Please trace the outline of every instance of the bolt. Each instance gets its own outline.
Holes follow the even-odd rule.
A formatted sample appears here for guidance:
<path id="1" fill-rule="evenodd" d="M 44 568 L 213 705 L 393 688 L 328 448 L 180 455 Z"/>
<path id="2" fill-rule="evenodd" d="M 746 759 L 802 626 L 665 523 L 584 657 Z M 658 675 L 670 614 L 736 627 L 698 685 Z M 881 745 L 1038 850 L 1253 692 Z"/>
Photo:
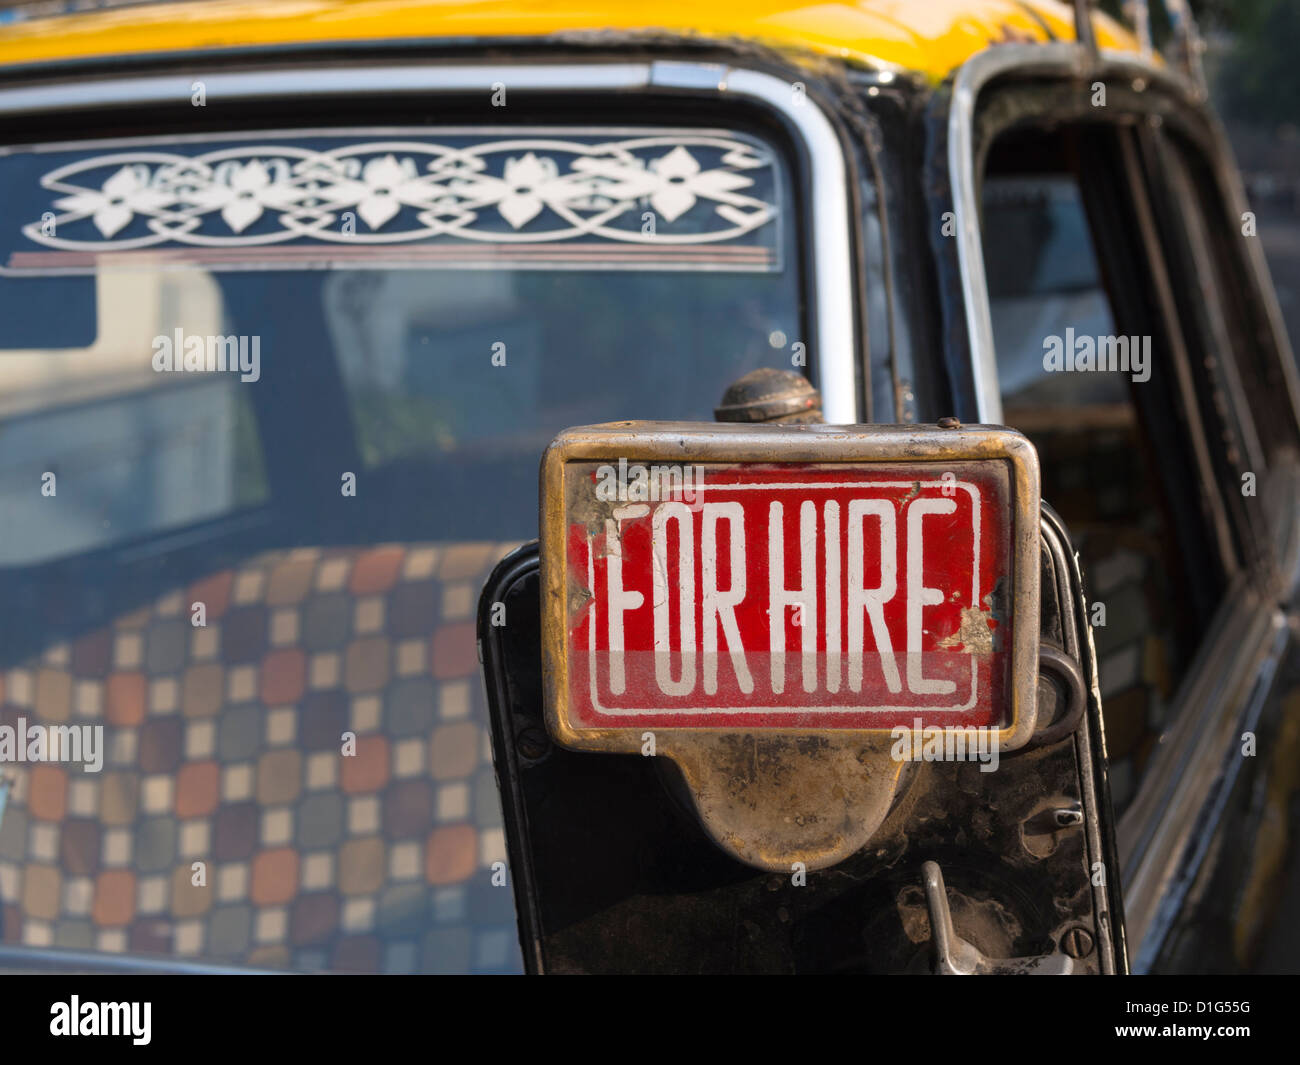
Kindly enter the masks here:
<path id="1" fill-rule="evenodd" d="M 517 749 L 521 756 L 530 760 L 538 760 L 546 754 L 549 748 L 549 740 L 544 730 L 536 726 L 527 726 L 519 733 L 516 740 Z"/>
<path id="2" fill-rule="evenodd" d="M 1081 958 L 1087 956 L 1093 950 L 1093 937 L 1087 930 L 1081 927 L 1076 926 L 1067 930 L 1063 936 L 1061 942 L 1062 948 L 1066 954 L 1073 958 Z"/>
<path id="3" fill-rule="evenodd" d="M 948 416 L 939 419 L 938 426 L 944 429 L 957 429 L 961 428 L 961 422 L 955 417 Z"/>

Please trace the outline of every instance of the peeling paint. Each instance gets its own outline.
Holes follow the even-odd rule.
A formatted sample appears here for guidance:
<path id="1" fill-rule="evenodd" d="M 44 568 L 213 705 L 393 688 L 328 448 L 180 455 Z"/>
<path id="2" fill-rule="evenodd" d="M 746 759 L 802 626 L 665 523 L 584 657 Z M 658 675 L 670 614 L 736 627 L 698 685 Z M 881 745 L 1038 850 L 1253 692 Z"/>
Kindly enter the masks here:
<path id="1" fill-rule="evenodd" d="M 990 624 L 988 615 L 980 608 L 962 608 L 961 613 L 961 622 L 958 631 L 938 641 L 939 646 L 947 649 L 961 647 L 971 654 L 982 655 L 992 654 L 994 630 Z"/>

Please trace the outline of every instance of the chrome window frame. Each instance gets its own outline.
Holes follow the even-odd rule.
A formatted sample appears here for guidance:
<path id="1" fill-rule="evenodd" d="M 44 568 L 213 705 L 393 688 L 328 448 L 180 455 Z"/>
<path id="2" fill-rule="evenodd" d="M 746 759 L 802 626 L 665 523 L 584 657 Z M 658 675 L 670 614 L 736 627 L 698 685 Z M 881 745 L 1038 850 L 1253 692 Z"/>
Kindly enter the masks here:
<path id="1" fill-rule="evenodd" d="M 852 425 L 862 420 L 858 383 L 859 345 L 848 162 L 831 119 L 813 97 L 772 74 L 742 66 L 662 60 L 631 63 L 594 61 L 557 64 L 439 63 L 216 71 L 90 79 L 0 88 L 0 115 L 64 113 L 175 103 L 190 99 L 195 79 L 202 80 L 207 96 L 225 101 L 347 96 L 385 97 L 480 91 L 487 97 L 498 82 L 512 93 L 533 94 L 681 91 L 721 100 L 740 99 L 775 112 L 799 136 L 807 163 L 810 213 L 808 294 L 812 361 L 827 423 Z"/>
<path id="2" fill-rule="evenodd" d="M 1259 595 L 1251 573 L 1239 572 L 1231 581 L 1197 656 L 1175 696 L 1175 711 L 1132 801 L 1116 828 L 1131 971 L 1143 974 L 1154 964 L 1206 853 L 1240 766 L 1235 741 L 1258 720 L 1289 641 L 1285 618 L 1275 605 L 1279 597 Z M 1076 80 L 1116 78 L 1158 85 L 1197 108 L 1203 98 L 1194 83 L 1140 56 L 1104 50 L 1095 55 L 1082 43 L 1060 42 L 1043 45 L 999 45 L 973 56 L 955 74 L 947 121 L 947 159 L 955 219 L 955 234 L 976 407 L 981 423 L 1002 424 L 1003 414 L 982 246 L 974 140 L 974 120 L 980 93 L 992 80 L 1006 75 L 1045 76 Z M 1300 382 L 1276 294 L 1258 241 L 1248 242 L 1248 266 L 1276 340 L 1293 412 L 1300 422 Z M 1233 212 L 1246 210 L 1244 192 L 1223 132 L 1211 121 L 1216 150 L 1208 160 Z M 1274 560 L 1287 570 L 1265 573 L 1266 582 L 1294 590 L 1300 583 L 1296 557 Z"/>

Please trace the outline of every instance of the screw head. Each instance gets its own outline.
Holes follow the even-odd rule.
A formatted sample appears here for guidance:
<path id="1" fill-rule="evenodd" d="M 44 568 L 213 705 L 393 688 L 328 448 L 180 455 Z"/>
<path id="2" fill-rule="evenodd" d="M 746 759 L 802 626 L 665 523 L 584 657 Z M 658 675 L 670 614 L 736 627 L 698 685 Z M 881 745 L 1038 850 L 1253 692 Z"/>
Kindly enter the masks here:
<path id="1" fill-rule="evenodd" d="M 1076 926 L 1067 930 L 1061 939 L 1061 947 L 1067 955 L 1073 958 L 1081 958 L 1087 956 L 1093 950 L 1093 937 L 1087 930 L 1081 927 Z"/>
<path id="2" fill-rule="evenodd" d="M 938 419 L 938 427 L 945 429 L 957 429 L 961 428 L 961 423 L 957 418 L 949 416 Z"/>
<path id="3" fill-rule="evenodd" d="M 548 751 L 550 744 L 549 738 L 542 728 L 535 726 L 527 726 L 516 736 L 516 747 L 521 756 L 530 760 L 536 760 L 542 758 Z"/>

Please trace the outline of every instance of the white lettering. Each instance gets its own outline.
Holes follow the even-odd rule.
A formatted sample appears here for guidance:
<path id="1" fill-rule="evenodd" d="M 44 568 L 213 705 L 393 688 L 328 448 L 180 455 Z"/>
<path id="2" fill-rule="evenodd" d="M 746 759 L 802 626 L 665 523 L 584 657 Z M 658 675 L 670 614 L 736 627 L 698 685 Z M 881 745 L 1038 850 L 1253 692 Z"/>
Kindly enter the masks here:
<path id="1" fill-rule="evenodd" d="M 854 692 L 861 691 L 863 678 L 864 614 L 870 619 L 872 635 L 879 655 L 887 687 L 891 693 L 900 693 L 902 685 L 889 631 L 883 613 L 883 605 L 895 596 L 897 588 L 897 562 L 896 511 L 892 501 L 880 499 L 868 500 L 850 500 L 848 512 L 848 598 L 849 686 Z M 879 557 L 881 574 L 879 587 L 869 590 L 864 587 L 864 566 L 865 554 L 863 520 L 868 515 L 878 518 L 880 523 Z"/>
<path id="2" fill-rule="evenodd" d="M 622 572 L 623 558 L 620 525 L 622 521 L 641 517 L 649 513 L 649 507 L 643 503 L 614 509 L 612 518 L 606 518 L 607 587 L 607 599 L 609 618 L 610 686 L 613 694 L 622 694 L 626 691 L 625 648 L 623 616 L 626 611 L 643 606 L 644 598 L 640 592 L 624 589 Z"/>
<path id="3" fill-rule="evenodd" d="M 770 671 L 772 691 L 778 695 L 785 690 L 786 609 L 793 606 L 802 613 L 801 636 L 802 679 L 804 691 L 811 693 L 817 689 L 817 601 L 815 565 L 817 554 L 817 520 L 815 503 L 807 499 L 800 505 L 800 530 L 801 588 L 791 589 L 786 588 L 783 518 L 783 505 L 779 502 L 771 502 L 769 510 L 769 623 L 771 662 Z"/>
<path id="4" fill-rule="evenodd" d="M 749 695 L 753 690 L 753 680 L 744 657 L 742 642 L 734 611 L 746 594 L 744 511 L 739 502 L 704 503 L 701 554 L 702 586 L 703 687 L 706 694 L 715 694 L 717 690 L 718 654 L 718 627 L 721 626 L 741 691 Z M 729 527 L 730 590 L 723 592 L 718 587 L 717 544 L 717 527 L 719 520 L 726 520 Z"/>
<path id="5" fill-rule="evenodd" d="M 922 536 L 922 524 L 925 516 L 951 514 L 957 509 L 954 499 L 915 499 L 908 505 L 907 578 L 907 678 L 910 691 L 915 694 L 950 694 L 956 690 L 955 681 L 924 678 L 922 671 L 922 607 L 942 604 L 943 591 L 923 586 L 924 574 Z"/>
<path id="6" fill-rule="evenodd" d="M 691 694 L 696 684 L 694 534 L 692 512 L 686 504 L 678 502 L 662 503 L 655 511 L 652 523 L 653 575 L 653 603 L 655 662 L 656 681 L 664 694 L 676 696 Z M 667 568 L 667 525 L 671 520 L 677 524 L 678 550 L 678 573 L 677 577 L 681 670 L 679 679 L 672 679 L 671 666 L 670 597 Z"/>

